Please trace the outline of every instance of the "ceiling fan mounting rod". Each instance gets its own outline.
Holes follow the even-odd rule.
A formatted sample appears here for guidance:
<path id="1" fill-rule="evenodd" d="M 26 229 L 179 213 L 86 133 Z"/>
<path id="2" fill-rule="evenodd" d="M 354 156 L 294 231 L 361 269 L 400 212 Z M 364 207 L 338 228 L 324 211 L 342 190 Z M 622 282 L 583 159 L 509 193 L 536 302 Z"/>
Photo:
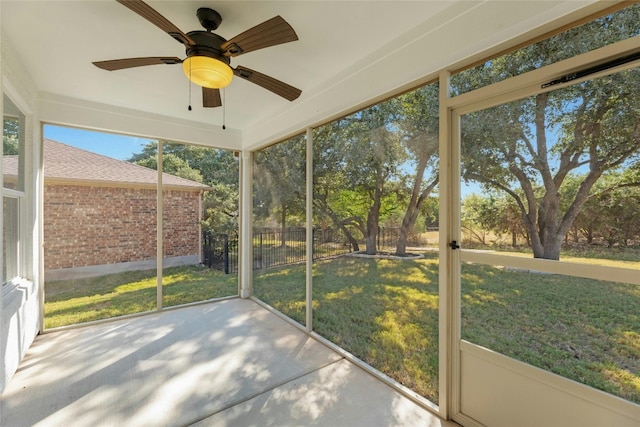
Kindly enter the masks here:
<path id="1" fill-rule="evenodd" d="M 209 32 L 216 30 L 222 22 L 222 18 L 220 14 L 216 11 L 212 9 L 208 8 L 199 8 L 196 13 L 196 15 L 201 25 Z"/>

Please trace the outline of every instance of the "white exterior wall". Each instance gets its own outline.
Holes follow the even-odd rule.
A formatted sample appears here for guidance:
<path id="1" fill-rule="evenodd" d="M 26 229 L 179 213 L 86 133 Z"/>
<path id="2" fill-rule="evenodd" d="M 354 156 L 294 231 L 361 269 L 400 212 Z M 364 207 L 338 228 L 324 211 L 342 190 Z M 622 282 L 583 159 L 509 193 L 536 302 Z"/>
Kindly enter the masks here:
<path id="1" fill-rule="evenodd" d="M 37 91 L 28 74 L 19 62 L 17 54 L 6 38 L 1 36 L 1 62 L 0 71 L 2 78 L 2 90 L 25 115 L 25 189 L 26 197 L 20 219 L 24 224 L 24 230 L 28 237 L 24 243 L 20 265 L 21 275 L 25 278 L 18 283 L 3 287 L 0 302 L 0 392 L 2 392 L 41 328 L 41 319 L 40 259 L 40 251 L 37 214 L 38 208 L 38 196 L 42 187 L 40 174 L 42 169 L 40 165 L 41 141 L 39 121 L 35 109 L 37 101 Z"/>

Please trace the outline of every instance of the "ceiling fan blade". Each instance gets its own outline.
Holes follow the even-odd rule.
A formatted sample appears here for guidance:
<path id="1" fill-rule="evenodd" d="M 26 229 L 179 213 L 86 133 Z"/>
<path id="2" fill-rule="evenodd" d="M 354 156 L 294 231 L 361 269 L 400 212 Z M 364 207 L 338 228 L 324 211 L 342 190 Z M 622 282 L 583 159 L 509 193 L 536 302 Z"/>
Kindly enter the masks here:
<path id="1" fill-rule="evenodd" d="M 131 58 L 112 60 L 92 62 L 93 64 L 99 68 L 106 70 L 111 71 L 142 66 L 155 65 L 163 65 L 161 64 L 169 65 L 182 63 L 182 59 L 175 57 L 143 57 L 139 58 Z"/>
<path id="2" fill-rule="evenodd" d="M 116 0 L 121 4 L 133 11 L 168 34 L 181 43 L 190 46 L 195 45 L 195 42 L 167 19 L 155 10 L 141 0 Z"/>
<path id="3" fill-rule="evenodd" d="M 234 57 L 249 52 L 271 46 L 298 40 L 298 38 L 292 27 L 280 16 L 276 16 L 234 37 L 221 45 L 221 49 L 224 51 L 224 55 Z"/>
<path id="4" fill-rule="evenodd" d="M 215 89 L 203 87 L 202 89 L 203 105 L 204 108 L 218 107 L 222 105 L 222 103 L 219 89 Z"/>
<path id="5" fill-rule="evenodd" d="M 239 66 L 233 70 L 235 75 L 264 88 L 290 101 L 297 99 L 301 95 L 301 90 L 287 84 L 274 78 L 242 66 Z"/>

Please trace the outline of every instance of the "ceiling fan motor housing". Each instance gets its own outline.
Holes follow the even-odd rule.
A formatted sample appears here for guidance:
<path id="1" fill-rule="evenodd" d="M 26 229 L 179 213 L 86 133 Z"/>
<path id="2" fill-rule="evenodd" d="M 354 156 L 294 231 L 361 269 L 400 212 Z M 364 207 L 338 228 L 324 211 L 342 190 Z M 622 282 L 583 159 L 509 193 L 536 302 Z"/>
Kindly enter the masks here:
<path id="1" fill-rule="evenodd" d="M 187 57 L 196 56 L 205 56 L 219 60 L 229 65 L 230 63 L 230 58 L 224 55 L 220 47 L 227 40 L 216 34 L 204 31 L 193 31 L 186 34 L 197 44 L 191 46 L 187 46 L 186 51 Z"/>

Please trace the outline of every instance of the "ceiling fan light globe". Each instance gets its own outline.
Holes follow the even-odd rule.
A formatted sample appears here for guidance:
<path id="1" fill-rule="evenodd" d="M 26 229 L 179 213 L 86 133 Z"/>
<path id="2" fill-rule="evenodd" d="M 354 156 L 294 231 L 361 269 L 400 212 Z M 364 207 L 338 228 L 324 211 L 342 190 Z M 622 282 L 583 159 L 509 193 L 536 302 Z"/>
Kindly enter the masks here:
<path id="1" fill-rule="evenodd" d="M 188 79 L 199 86 L 215 89 L 223 88 L 227 86 L 231 83 L 233 76 L 233 70 L 225 63 L 217 59 L 205 56 L 194 56 L 186 58 L 183 62 L 183 70 Z"/>

